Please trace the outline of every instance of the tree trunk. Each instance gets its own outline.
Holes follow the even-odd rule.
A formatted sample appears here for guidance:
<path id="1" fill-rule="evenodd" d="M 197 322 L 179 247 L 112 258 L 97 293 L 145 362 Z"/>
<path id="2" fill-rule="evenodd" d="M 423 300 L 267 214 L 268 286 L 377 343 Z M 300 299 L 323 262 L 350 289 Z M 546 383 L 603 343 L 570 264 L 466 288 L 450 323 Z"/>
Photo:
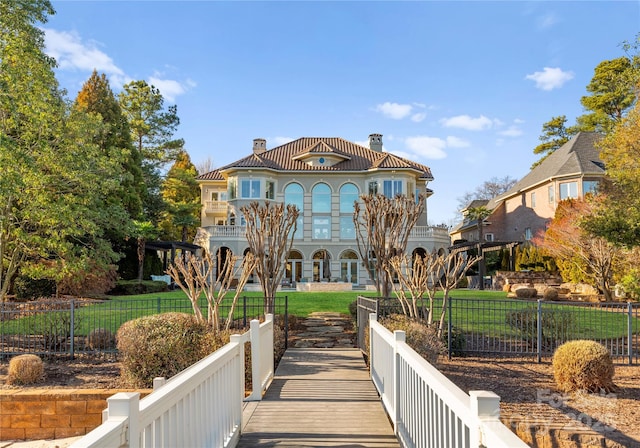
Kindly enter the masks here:
<path id="1" fill-rule="evenodd" d="M 145 248 L 145 244 L 146 244 L 144 239 L 140 238 L 139 240 L 138 238 L 138 243 L 137 252 L 139 265 L 138 268 L 138 282 L 142 283 L 143 277 L 144 268 Z"/>

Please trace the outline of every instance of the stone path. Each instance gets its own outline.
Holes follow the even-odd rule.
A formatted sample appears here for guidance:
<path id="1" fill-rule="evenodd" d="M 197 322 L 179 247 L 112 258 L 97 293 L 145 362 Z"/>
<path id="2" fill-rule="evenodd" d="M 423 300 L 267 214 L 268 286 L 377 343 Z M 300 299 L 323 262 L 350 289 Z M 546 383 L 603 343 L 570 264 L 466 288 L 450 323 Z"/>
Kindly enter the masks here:
<path id="1" fill-rule="evenodd" d="M 296 348 L 352 348 L 356 347 L 357 334 L 354 328 L 353 322 L 350 316 L 340 314 L 331 312 L 316 312 L 311 314 L 302 323 L 305 329 L 294 332 L 290 336 L 289 343 L 289 347 Z"/>

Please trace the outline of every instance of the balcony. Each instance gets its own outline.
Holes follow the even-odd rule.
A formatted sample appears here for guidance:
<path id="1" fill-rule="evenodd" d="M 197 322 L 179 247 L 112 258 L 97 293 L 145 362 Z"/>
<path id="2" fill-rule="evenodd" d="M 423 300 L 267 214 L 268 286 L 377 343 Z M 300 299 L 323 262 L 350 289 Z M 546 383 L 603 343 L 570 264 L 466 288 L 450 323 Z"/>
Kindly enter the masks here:
<path id="1" fill-rule="evenodd" d="M 222 214 L 226 215 L 228 205 L 227 201 L 205 201 L 205 214 Z"/>
<path id="2" fill-rule="evenodd" d="M 423 226 L 415 226 L 412 230 L 409 237 L 410 241 L 418 240 L 433 239 L 441 240 L 443 239 L 448 241 L 450 239 L 448 229 L 443 227 Z"/>
<path id="3" fill-rule="evenodd" d="M 245 238 L 246 226 L 238 226 L 218 225 L 215 226 L 210 226 L 204 227 L 210 238 Z"/>

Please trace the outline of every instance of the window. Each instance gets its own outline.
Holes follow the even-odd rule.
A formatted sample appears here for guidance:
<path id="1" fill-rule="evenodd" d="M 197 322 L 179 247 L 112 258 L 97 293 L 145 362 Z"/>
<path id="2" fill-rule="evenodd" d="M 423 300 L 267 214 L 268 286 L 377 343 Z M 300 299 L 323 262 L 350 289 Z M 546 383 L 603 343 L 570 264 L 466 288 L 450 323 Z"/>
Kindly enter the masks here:
<path id="1" fill-rule="evenodd" d="M 563 200 L 571 198 L 578 198 L 577 186 L 577 182 L 567 182 L 560 184 L 560 200 Z"/>
<path id="2" fill-rule="evenodd" d="M 252 179 L 242 179 L 240 182 L 240 197 L 243 198 L 260 199 L 260 180 Z"/>
<path id="3" fill-rule="evenodd" d="M 383 183 L 383 194 L 388 198 L 392 198 L 399 194 L 402 194 L 402 181 L 396 180 L 385 180 Z"/>
<path id="4" fill-rule="evenodd" d="M 304 208 L 304 194 L 302 186 L 296 183 L 292 183 L 287 185 L 284 192 L 285 204 L 295 205 L 298 209 L 301 214 Z"/>
<path id="5" fill-rule="evenodd" d="M 490 233 L 485 233 L 487 234 L 484 234 L 485 241 L 489 242 L 493 242 L 494 240 L 494 234 Z"/>
<path id="6" fill-rule="evenodd" d="M 323 183 L 319 183 L 313 188 L 312 193 L 312 213 L 331 213 L 331 191 L 328 185 Z"/>
<path id="7" fill-rule="evenodd" d="M 555 202 L 555 189 L 554 185 L 550 185 L 548 188 L 548 193 L 549 203 L 552 204 Z"/>
<path id="8" fill-rule="evenodd" d="M 236 199 L 237 187 L 237 179 L 235 178 L 229 178 L 228 183 L 228 196 L 230 200 Z"/>
<path id="9" fill-rule="evenodd" d="M 583 181 L 583 195 L 592 194 L 596 194 L 597 192 L 598 185 L 598 181 Z"/>
<path id="10" fill-rule="evenodd" d="M 537 193 L 533 192 L 531 194 L 531 208 L 535 208 L 536 206 L 536 194 Z"/>
<path id="11" fill-rule="evenodd" d="M 532 232 L 530 227 L 526 227 L 524 233 L 524 239 L 528 241 L 532 239 Z"/>
<path id="12" fill-rule="evenodd" d="M 273 200 L 275 195 L 275 182 L 273 181 L 266 181 L 266 187 L 265 198 Z"/>
<path id="13" fill-rule="evenodd" d="M 348 183 L 343 185 L 340 189 L 340 213 L 348 213 L 353 214 L 354 210 L 354 202 L 358 200 L 358 189 L 354 184 Z"/>
<path id="14" fill-rule="evenodd" d="M 375 181 L 370 181 L 368 185 L 368 194 L 370 195 L 374 195 L 378 194 L 378 183 Z"/>
<path id="15" fill-rule="evenodd" d="M 341 216 L 340 219 L 340 239 L 355 239 L 355 227 L 352 216 Z"/>
<path id="16" fill-rule="evenodd" d="M 331 221 L 330 217 L 317 217 L 313 216 L 313 225 L 312 229 L 313 233 L 313 239 L 320 239 L 324 240 L 331 239 Z"/>

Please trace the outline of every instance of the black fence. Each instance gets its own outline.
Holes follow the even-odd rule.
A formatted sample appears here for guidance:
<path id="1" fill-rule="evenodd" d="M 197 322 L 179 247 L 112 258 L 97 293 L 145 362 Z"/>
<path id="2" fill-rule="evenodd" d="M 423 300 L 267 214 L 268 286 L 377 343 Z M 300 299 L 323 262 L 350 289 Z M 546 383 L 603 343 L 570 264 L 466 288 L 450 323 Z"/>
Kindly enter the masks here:
<path id="1" fill-rule="evenodd" d="M 620 363 L 637 364 L 640 360 L 640 303 L 601 303 L 542 301 L 450 298 L 445 315 L 447 340 L 449 356 L 470 354 L 532 357 L 539 361 L 552 356 L 558 346 L 570 340 L 584 339 L 597 341 L 608 348 L 614 360 Z M 374 313 L 380 317 L 394 313 L 402 313 L 401 308 L 397 299 L 382 299 L 358 297 L 358 341 L 361 348 L 369 313 Z M 436 300 L 435 309 L 440 310 L 443 303 Z"/>
<path id="2" fill-rule="evenodd" d="M 149 315 L 171 312 L 193 313 L 192 303 L 187 298 L 157 298 L 145 299 L 89 300 L 13 302 L 0 303 L 0 360 L 18 354 L 30 353 L 50 357 L 66 357 L 73 358 L 77 356 L 92 358 L 116 357 L 117 351 L 115 337 L 118 329 L 123 323 L 133 319 Z M 252 319 L 263 319 L 265 309 L 263 297 L 239 297 L 233 312 L 231 328 L 239 330 L 247 328 Z M 276 323 L 282 325 L 285 335 L 285 347 L 288 340 L 288 297 L 275 297 L 272 312 L 276 317 Z M 219 317 L 223 322 L 231 312 L 231 301 L 225 301 L 219 307 Z M 208 309 L 206 300 L 200 299 L 199 306 L 203 315 L 207 319 Z"/>

